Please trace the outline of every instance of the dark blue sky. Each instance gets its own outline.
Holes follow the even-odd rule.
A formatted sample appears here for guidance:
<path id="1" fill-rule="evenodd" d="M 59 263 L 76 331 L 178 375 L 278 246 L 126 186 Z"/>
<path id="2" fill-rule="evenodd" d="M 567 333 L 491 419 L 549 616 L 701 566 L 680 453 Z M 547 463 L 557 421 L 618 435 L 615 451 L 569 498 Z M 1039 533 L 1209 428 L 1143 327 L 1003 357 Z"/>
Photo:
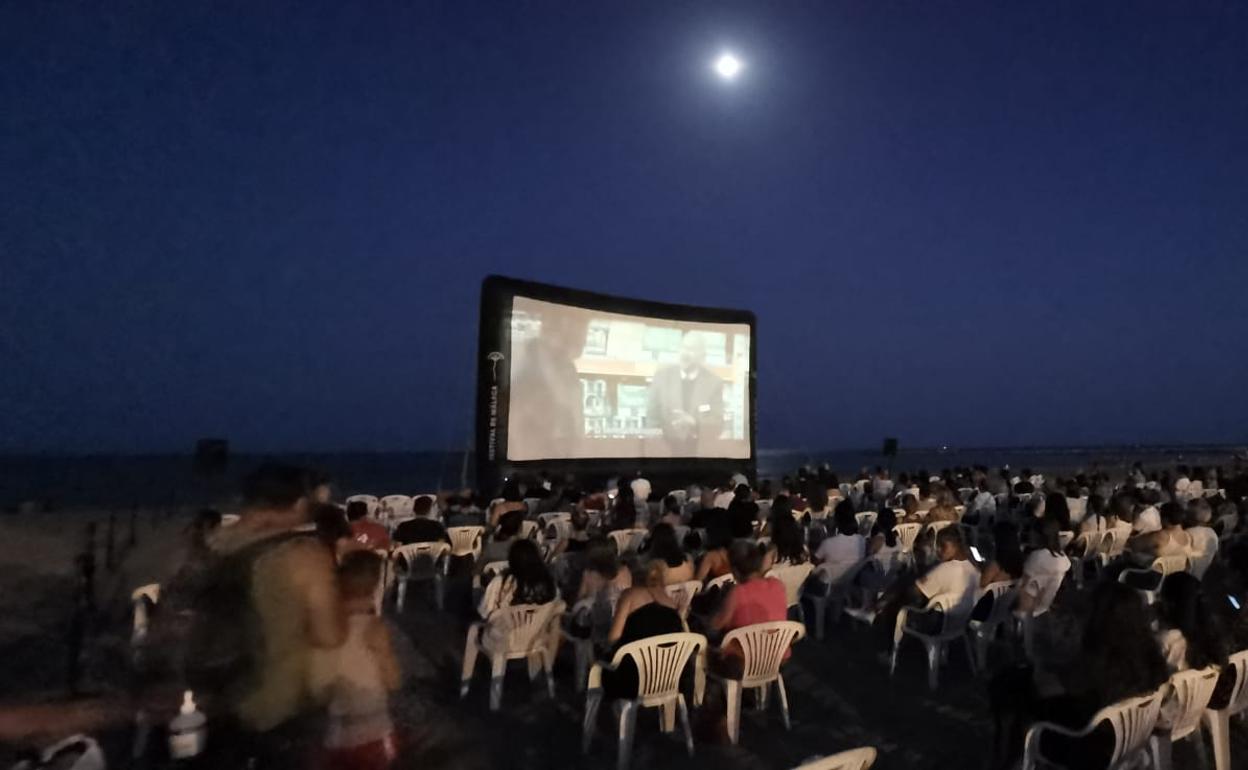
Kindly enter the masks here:
<path id="1" fill-rule="evenodd" d="M 759 447 L 864 447 L 895 434 L 906 444 L 1004 445 L 1094 442 L 1248 441 L 1248 6 L 1242 3 L 495 2 L 301 3 L 4 3 L 0 21 L 0 451 L 186 451 L 198 435 L 226 435 L 241 449 L 412 449 L 462 446 L 470 436 L 479 280 L 492 272 L 653 299 L 753 309 L 759 317 Z M 729 89 L 709 77 L 707 62 L 727 44 L 750 62 L 745 78 Z"/>

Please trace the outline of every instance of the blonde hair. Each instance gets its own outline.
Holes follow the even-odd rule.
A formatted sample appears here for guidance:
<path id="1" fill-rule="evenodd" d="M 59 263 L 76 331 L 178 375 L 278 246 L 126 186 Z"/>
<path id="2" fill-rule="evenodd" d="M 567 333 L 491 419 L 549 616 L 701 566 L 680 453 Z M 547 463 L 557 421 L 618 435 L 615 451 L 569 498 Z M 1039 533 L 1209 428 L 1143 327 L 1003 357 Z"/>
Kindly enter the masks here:
<path id="1" fill-rule="evenodd" d="M 663 587 L 665 583 L 665 575 L 667 567 L 663 560 L 659 559 L 653 559 L 645 563 L 642 573 L 642 581 L 645 586 L 652 588 Z"/>

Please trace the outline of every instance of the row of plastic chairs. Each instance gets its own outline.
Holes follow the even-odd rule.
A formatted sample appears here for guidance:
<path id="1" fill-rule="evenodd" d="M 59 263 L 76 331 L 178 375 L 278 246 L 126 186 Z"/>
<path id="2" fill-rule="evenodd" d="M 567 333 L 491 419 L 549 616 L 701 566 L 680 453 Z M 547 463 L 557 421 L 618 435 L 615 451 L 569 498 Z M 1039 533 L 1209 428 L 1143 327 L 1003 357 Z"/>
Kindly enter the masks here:
<path id="1" fill-rule="evenodd" d="M 1025 739 L 1023 769 L 1028 770 L 1050 766 L 1041 751 L 1044 734 L 1052 734 L 1075 738 L 1087 737 L 1102 724 L 1108 724 L 1114 731 L 1114 747 L 1107 768 L 1118 768 L 1136 765 L 1147 755 L 1153 768 L 1168 770 L 1173 767 L 1170 751 L 1174 742 L 1190 738 L 1195 738 L 1197 753 L 1204 754 L 1202 725 L 1208 729 L 1214 750 L 1216 770 L 1230 770 L 1232 766 L 1229 735 L 1229 718 L 1248 712 L 1248 649 L 1231 656 L 1228 666 L 1233 672 L 1234 679 L 1227 705 L 1217 711 L 1208 707 L 1220 676 L 1220 670 L 1216 667 L 1178 672 L 1157 692 L 1115 703 L 1098 711 L 1084 728 L 1075 731 L 1046 721 L 1032 725 Z M 1174 704 L 1163 719 L 1163 706 L 1168 702 Z"/>

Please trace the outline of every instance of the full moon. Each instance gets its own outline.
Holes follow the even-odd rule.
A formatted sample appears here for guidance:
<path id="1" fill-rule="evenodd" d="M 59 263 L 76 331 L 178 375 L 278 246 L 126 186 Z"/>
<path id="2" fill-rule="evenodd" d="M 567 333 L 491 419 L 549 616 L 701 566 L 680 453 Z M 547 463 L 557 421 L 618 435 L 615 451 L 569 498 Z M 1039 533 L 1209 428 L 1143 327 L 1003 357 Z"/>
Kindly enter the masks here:
<path id="1" fill-rule="evenodd" d="M 726 81 L 732 81 L 739 75 L 744 66 L 743 62 L 733 54 L 729 52 L 724 52 L 713 62 L 713 68 L 720 78 Z"/>

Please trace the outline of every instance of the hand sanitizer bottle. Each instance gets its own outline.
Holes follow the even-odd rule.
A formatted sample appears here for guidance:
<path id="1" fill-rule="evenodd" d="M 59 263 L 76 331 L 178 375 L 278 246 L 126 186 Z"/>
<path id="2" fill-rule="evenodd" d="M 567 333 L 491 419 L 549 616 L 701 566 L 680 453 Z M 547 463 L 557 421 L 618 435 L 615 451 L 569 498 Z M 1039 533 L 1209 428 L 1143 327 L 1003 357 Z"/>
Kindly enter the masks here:
<path id="1" fill-rule="evenodd" d="M 191 690 L 186 690 L 184 695 L 179 714 L 170 722 L 168 732 L 170 757 L 175 760 L 189 759 L 197 756 L 203 751 L 206 737 L 206 717 L 198 710 Z"/>

